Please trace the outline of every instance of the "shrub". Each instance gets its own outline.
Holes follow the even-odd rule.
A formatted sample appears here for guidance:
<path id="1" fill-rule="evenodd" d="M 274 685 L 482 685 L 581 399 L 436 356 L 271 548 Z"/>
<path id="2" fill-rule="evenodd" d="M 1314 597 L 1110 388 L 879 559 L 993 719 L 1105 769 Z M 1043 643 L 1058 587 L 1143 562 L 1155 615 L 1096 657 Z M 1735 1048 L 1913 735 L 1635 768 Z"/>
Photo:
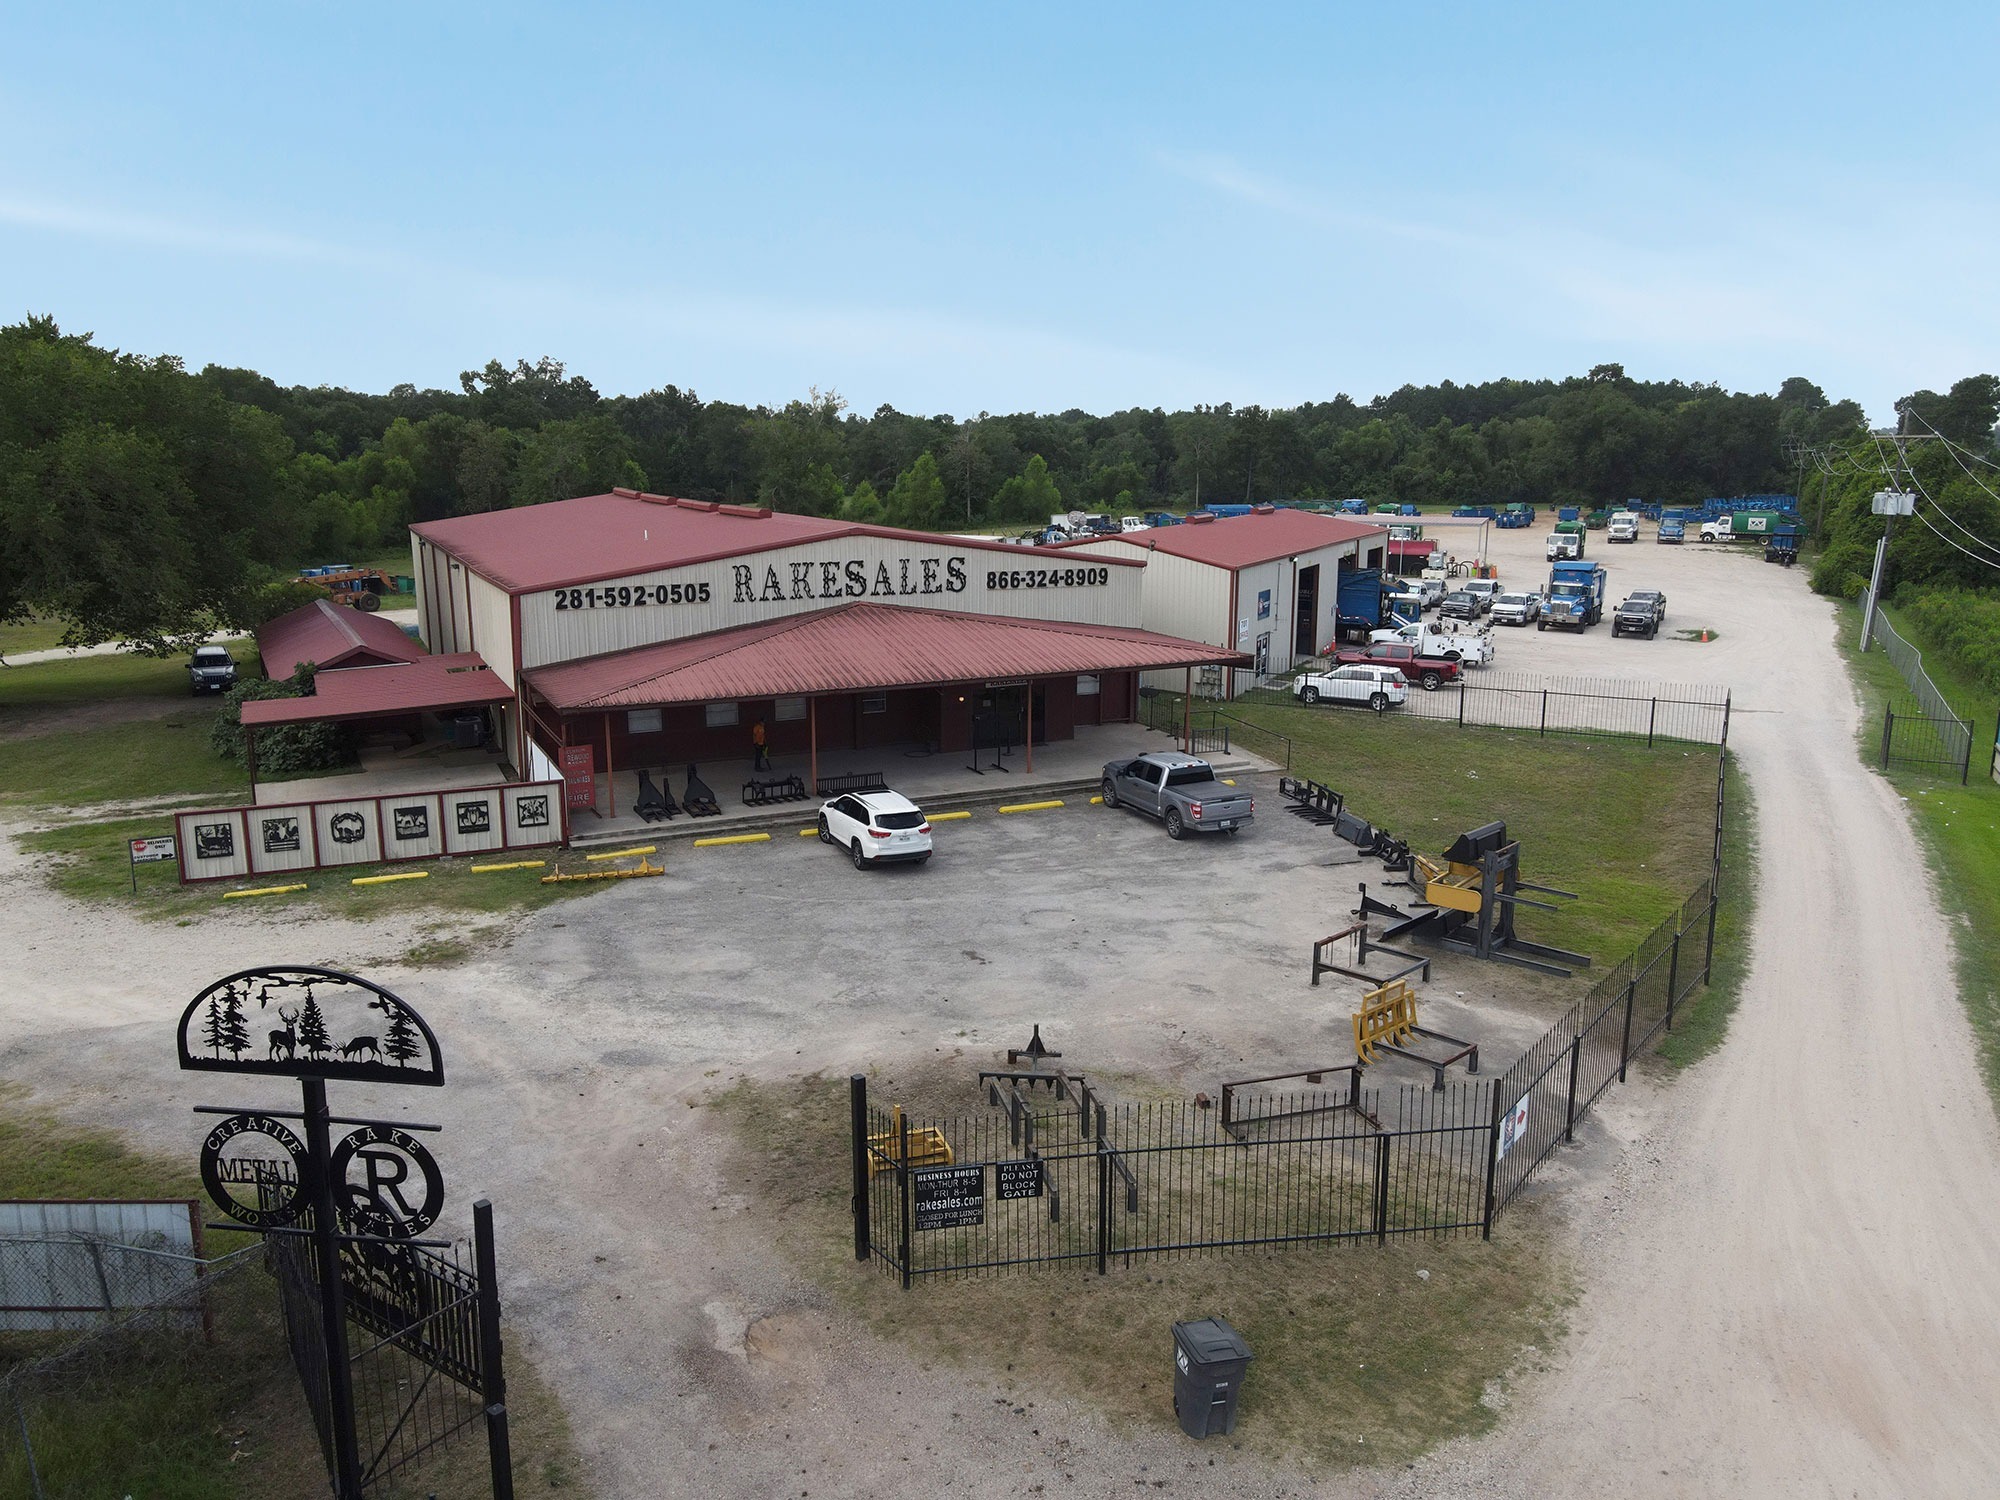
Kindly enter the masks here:
<path id="1" fill-rule="evenodd" d="M 1813 567 L 1810 584 L 1815 592 L 1834 598 L 1856 599 L 1865 591 L 1873 564 L 1873 552 L 1870 546 L 1848 537 L 1830 542 Z"/>
<path id="2" fill-rule="evenodd" d="M 258 770 L 261 775 L 280 777 L 336 768 L 353 761 L 351 736 L 344 726 L 331 723 L 307 723 L 265 727 L 258 734 Z M 292 679 L 255 679 L 240 682 L 226 694 L 211 730 L 211 744 L 217 754 L 247 767 L 246 738 L 239 719 L 244 702 L 309 696 L 313 674 L 312 664 L 303 664 Z"/>
<path id="3" fill-rule="evenodd" d="M 1963 589 L 1900 591 L 1896 602 L 1908 625 L 1914 630 L 1925 649 L 1935 653 L 1959 673 L 1977 682 L 1987 691 L 2000 696 L 2000 595 Z"/>

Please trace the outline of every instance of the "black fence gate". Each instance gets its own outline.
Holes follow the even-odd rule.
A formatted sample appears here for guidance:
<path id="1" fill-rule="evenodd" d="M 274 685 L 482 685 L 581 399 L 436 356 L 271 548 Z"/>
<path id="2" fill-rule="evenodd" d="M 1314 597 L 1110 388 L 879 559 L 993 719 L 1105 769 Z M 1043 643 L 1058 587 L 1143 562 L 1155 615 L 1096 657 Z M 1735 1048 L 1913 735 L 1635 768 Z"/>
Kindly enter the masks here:
<path id="1" fill-rule="evenodd" d="M 472 1265 L 466 1265 L 457 1246 L 446 1255 L 418 1245 L 349 1240 L 342 1248 L 341 1279 L 348 1320 L 368 1335 L 349 1359 L 364 1491 L 376 1489 L 400 1470 L 506 1406 L 490 1204 L 475 1203 Z M 319 1278 L 311 1243 L 304 1235 L 269 1235 L 265 1250 L 278 1287 L 290 1353 L 330 1470 L 335 1440 Z M 512 1500 L 511 1460 L 504 1441 L 494 1445 L 489 1430 L 495 1500 Z"/>
<path id="2" fill-rule="evenodd" d="M 1885 707 L 1879 747 L 1880 768 L 1910 770 L 1932 775 L 1956 775 L 1963 786 L 1968 779 L 1973 735 L 1970 723 L 1954 715 L 1925 712 L 1914 699 L 1899 699 Z"/>

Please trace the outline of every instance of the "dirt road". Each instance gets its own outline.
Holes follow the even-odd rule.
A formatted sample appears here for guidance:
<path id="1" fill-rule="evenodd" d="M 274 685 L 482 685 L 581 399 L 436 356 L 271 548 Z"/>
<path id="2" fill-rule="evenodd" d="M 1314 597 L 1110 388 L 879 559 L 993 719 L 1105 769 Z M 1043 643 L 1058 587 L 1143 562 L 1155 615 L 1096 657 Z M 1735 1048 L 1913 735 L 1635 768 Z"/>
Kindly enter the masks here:
<path id="1" fill-rule="evenodd" d="M 419 1111 L 445 1124 L 454 1199 L 489 1192 L 502 1206 L 508 1328 L 564 1394 L 603 1495 L 1120 1495 L 1167 1481 L 1175 1492 L 1397 1496 L 1969 1495 L 1988 1492 L 2000 1455 L 1991 1409 L 2000 1369 L 2000 1144 L 1952 986 L 1946 932 L 1897 798 L 1855 760 L 1856 711 L 1830 640 L 1832 615 L 1791 575 L 1748 558 L 1645 544 L 1611 553 L 1615 584 L 1667 589 L 1670 627 L 1711 626 L 1712 643 L 1503 633 L 1501 669 L 1728 683 L 1737 691 L 1733 739 L 1757 789 L 1764 868 L 1756 954 L 1741 1009 L 1723 1052 L 1668 1089 L 1612 1090 L 1586 1129 L 1615 1180 L 1550 1185 L 1575 1222 L 1582 1298 L 1551 1370 L 1519 1387 L 1497 1435 L 1444 1450 L 1412 1470 L 1319 1481 L 1161 1430 L 1116 1433 L 1085 1409 L 1042 1402 L 1025 1438 L 1016 1378 L 942 1366 L 917 1371 L 925 1408 L 893 1442 L 878 1427 L 913 1381 L 909 1359 L 852 1328 L 772 1245 L 699 1099 L 738 1074 L 840 1073 L 873 1057 L 991 1049 L 1067 996 L 1064 1038 L 1112 1070 L 1166 1070 L 1270 1043 L 1188 1030 L 1187 979 L 1141 921 L 1118 924 L 1108 956 L 1086 916 L 1108 897 L 1050 858 L 1032 825 L 989 824 L 971 896 L 942 878 L 869 887 L 899 904 L 870 931 L 855 926 L 851 884 L 820 878 L 812 846 L 729 860 L 537 914 L 467 967 L 411 974 L 393 965 L 417 920 L 362 924 L 233 911 L 178 929 L 61 903 L 11 847 L 0 855 L 0 945 L 13 966 L 0 998 L 0 1068 L 55 1107 L 185 1151 L 193 1097 L 283 1103 L 282 1085 L 194 1090 L 163 1047 L 179 999 L 235 963 L 323 961 L 360 968 L 408 989 L 452 1045 L 451 1082 Z M 1276 836 L 1257 844 L 1257 892 L 1218 911 L 1229 932 L 1302 931 L 1314 918 L 1298 852 Z M 1268 1002 L 1246 1026 L 1294 1034 L 1310 1014 L 1294 965 L 1238 976 Z M 1494 545 L 1511 584 L 1541 577 L 1540 533 L 1503 533 Z M 1187 872 L 1149 892 L 1162 921 L 1213 897 Z M 342 1108 L 409 1113 L 410 1101 L 356 1087 Z M 1002 922 L 988 909 L 993 890 L 1036 893 Z M 1140 846 L 1137 828 L 1107 823 L 1090 836 Z"/>
<path id="2" fill-rule="evenodd" d="M 1583 1294 L 1575 1333 L 1496 1438 L 1444 1450 L 1392 1489 L 1407 1495 L 1689 1495 L 1966 1496 L 1991 1492 L 2000 1463 L 2000 1431 L 1992 1420 L 2000 1362 L 2000 1133 L 1974 1065 L 1970 1031 L 1955 993 L 1947 930 L 1898 795 L 1856 760 L 1857 711 L 1832 642 L 1832 614 L 1793 578 L 1747 557 L 1660 548 L 1611 550 L 1616 584 L 1667 588 L 1676 625 L 1712 625 L 1723 633 L 1710 645 L 1540 638 L 1506 665 L 1557 668 L 1560 650 L 1581 669 L 1729 682 L 1737 692 L 1732 741 L 1756 790 L 1762 869 L 1752 967 L 1726 1046 L 1643 1115 L 1630 1096 L 1609 1095 L 1608 1127 L 1636 1134 L 1605 1213 L 1584 1209 Z"/>

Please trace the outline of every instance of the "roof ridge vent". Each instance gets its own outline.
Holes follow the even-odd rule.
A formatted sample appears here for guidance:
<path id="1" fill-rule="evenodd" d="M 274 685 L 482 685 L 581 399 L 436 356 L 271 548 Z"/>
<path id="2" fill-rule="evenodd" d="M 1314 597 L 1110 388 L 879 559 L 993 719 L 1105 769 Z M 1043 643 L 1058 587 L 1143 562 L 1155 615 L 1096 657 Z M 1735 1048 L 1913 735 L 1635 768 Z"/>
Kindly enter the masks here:
<path id="1" fill-rule="evenodd" d="M 1215 513 L 1207 511 L 1197 511 L 1189 514 L 1185 519 L 1184 524 L 1212 524 L 1216 519 Z"/>
<path id="2" fill-rule="evenodd" d="M 681 508 L 713 514 L 722 508 L 717 503 L 700 501 L 683 498 L 668 499 L 660 496 L 660 503 L 671 504 Z"/>
<path id="3" fill-rule="evenodd" d="M 717 508 L 720 514 L 755 519 L 767 519 L 773 514 L 769 506 L 722 504 Z"/>
<path id="4" fill-rule="evenodd" d="M 1276 506 L 1266 503 L 1261 503 L 1253 507 L 1252 513 L 1259 515 L 1270 515 L 1276 513 Z"/>
<path id="5" fill-rule="evenodd" d="M 614 486 L 611 491 L 613 495 L 624 498 L 642 498 L 642 492 L 631 488 Z"/>

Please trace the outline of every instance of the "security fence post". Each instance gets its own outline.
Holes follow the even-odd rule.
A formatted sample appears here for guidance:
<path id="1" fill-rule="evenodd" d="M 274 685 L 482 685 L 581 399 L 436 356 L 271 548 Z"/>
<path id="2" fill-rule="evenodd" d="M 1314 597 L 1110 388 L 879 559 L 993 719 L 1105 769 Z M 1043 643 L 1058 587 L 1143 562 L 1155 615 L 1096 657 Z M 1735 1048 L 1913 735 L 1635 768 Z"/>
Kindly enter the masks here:
<path id="1" fill-rule="evenodd" d="M 1702 983 L 1705 987 L 1710 981 L 1717 914 L 1720 899 L 1719 884 L 1711 884 L 1705 950 L 1702 975 Z M 1671 1005 L 1668 1016 L 1671 1020 Z"/>
<path id="2" fill-rule="evenodd" d="M 1657 716 L 1658 700 L 1656 696 L 1651 699 L 1651 707 L 1649 715 L 1648 742 L 1649 749 L 1653 746 Z"/>
<path id="3" fill-rule="evenodd" d="M 1459 727 L 1464 727 L 1465 719 L 1465 701 L 1468 684 L 1461 678 L 1459 683 L 1458 702 L 1458 721 Z M 1996 727 L 1996 743 L 2000 745 L 2000 727 Z"/>
<path id="4" fill-rule="evenodd" d="M 1581 1043 L 1583 1034 L 1580 1029 L 1572 1044 L 1565 1129 L 1565 1142 L 1574 1143 L 1573 1129 L 1576 1112 Z"/>
<path id="5" fill-rule="evenodd" d="M 1667 1003 L 1670 1013 L 1676 1002 L 1678 993 L 1678 952 L 1682 933 L 1677 930 L 1671 946 L 1669 980 L 1667 990 Z"/>
<path id="6" fill-rule="evenodd" d="M 1111 1175 L 1110 1156 L 1106 1141 L 1105 1108 L 1101 1104 L 1096 1107 L 1097 1224 L 1097 1269 L 1100 1276 L 1107 1274 L 1110 1251 L 1111 1197 L 1110 1179 Z"/>
<path id="7" fill-rule="evenodd" d="M 1885 707 L 1880 753 L 1881 769 L 1885 771 L 1889 768 L 1893 733 L 1894 715 L 1892 707 Z"/>
<path id="8" fill-rule="evenodd" d="M 1481 1234 L 1483 1240 L 1489 1240 L 1496 1211 L 1495 1192 L 1502 1110 L 1500 1085 L 1496 1082 L 1489 1087 L 1491 1102 L 1484 1199 Z"/>
<path id="9" fill-rule="evenodd" d="M 871 1245 L 866 1078 L 862 1073 L 850 1076 L 850 1092 L 852 1204 L 855 1258 L 859 1261 L 869 1260 Z"/>
<path id="10" fill-rule="evenodd" d="M 1387 1131 L 1378 1132 L 1375 1216 L 1375 1227 L 1378 1244 L 1386 1244 L 1388 1212 L 1390 1153 L 1391 1136 Z"/>
<path id="11" fill-rule="evenodd" d="M 514 1494 L 508 1414 L 501 1333 L 497 1269 L 490 1200 L 480 1199 L 473 1204 L 475 1256 L 478 1281 L 477 1302 L 480 1350 L 481 1395 L 484 1404 L 488 1441 L 492 1500 L 513 1500 Z"/>
<path id="12" fill-rule="evenodd" d="M 1542 737 L 1546 737 L 1547 722 L 1548 690 L 1544 687 L 1541 691 L 1541 712 L 1540 733 Z"/>
<path id="13" fill-rule="evenodd" d="M 898 1150 L 897 1175 L 900 1215 L 899 1254 L 900 1283 L 902 1289 L 908 1290 L 913 1284 L 912 1251 L 912 1188 L 909 1166 L 909 1122 L 906 1114 L 898 1117 Z"/>
<path id="14" fill-rule="evenodd" d="M 1630 1051 L 1636 989 L 1636 978 L 1628 982 L 1621 1042 L 1618 1081 L 1622 1084 L 1626 1082 Z M 1669 996 L 1671 1004 L 1671 985 L 1670 981 Z M 1675 943 L 1677 951 L 1678 939 L 1676 935 Z"/>

